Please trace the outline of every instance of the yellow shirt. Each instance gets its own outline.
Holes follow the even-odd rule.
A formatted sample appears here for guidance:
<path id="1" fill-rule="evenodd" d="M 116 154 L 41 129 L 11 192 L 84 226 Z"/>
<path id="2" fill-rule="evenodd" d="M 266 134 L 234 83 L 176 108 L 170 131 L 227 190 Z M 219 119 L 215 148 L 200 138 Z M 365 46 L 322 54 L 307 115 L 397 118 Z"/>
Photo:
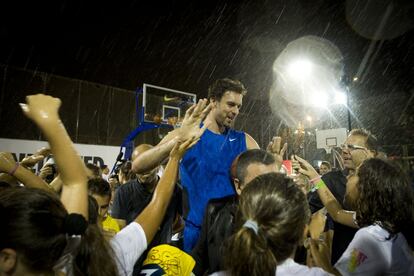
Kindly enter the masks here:
<path id="1" fill-rule="evenodd" d="M 116 220 L 114 219 L 108 214 L 106 218 L 102 221 L 102 226 L 103 230 L 107 231 L 111 231 L 116 233 L 120 231 L 120 228 Z"/>
<path id="2" fill-rule="evenodd" d="M 154 247 L 150 250 L 144 263 L 141 271 L 151 269 L 161 273 L 156 275 L 179 276 L 186 276 L 191 275 L 193 269 L 195 265 L 195 261 L 191 256 L 177 248 L 167 244 L 163 244 Z"/>

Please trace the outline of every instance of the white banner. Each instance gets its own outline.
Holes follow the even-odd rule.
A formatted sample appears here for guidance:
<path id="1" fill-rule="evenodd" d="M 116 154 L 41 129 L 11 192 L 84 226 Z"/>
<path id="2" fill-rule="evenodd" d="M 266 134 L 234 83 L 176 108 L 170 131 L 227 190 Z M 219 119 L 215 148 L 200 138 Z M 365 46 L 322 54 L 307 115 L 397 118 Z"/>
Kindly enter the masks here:
<path id="1" fill-rule="evenodd" d="M 83 160 L 85 164 L 88 163 L 92 163 L 98 166 L 107 165 L 110 170 L 111 170 L 115 162 L 121 147 L 107 146 L 96 145 L 82 144 L 74 144 L 76 150 Z M 44 141 L 27 140 L 15 139 L 8 139 L 0 138 L 0 152 L 11 152 L 16 161 L 20 161 L 27 156 L 31 155 L 43 147 L 49 147 L 48 142 Z M 40 170 L 46 160 L 42 161 L 44 162 L 39 162 L 37 166 L 35 167 L 36 171 Z"/>

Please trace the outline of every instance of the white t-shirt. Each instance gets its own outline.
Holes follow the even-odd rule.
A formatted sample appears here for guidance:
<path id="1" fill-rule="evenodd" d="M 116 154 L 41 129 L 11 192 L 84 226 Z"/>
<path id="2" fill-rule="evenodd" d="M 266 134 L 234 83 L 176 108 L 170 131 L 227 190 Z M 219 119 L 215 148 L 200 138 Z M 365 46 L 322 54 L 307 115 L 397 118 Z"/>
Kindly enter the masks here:
<path id="1" fill-rule="evenodd" d="M 135 222 L 132 222 L 120 231 L 111 239 L 110 243 L 113 250 L 115 254 L 115 259 L 117 266 L 119 275 L 132 275 L 134 266 L 135 263 L 147 248 L 147 242 L 146 238 L 145 233 L 141 225 Z"/>
<path id="2" fill-rule="evenodd" d="M 289 275 L 308 276 L 322 276 L 333 275 L 329 273 L 320 268 L 316 267 L 310 267 L 296 263 L 293 259 L 289 258 L 290 259 L 287 259 L 282 263 L 277 266 L 276 271 L 276 275 L 279 276 Z M 221 272 L 216 272 L 210 275 L 215 276 L 227 276 L 231 275 L 228 272 L 224 271 L 219 271 Z"/>
<path id="3" fill-rule="evenodd" d="M 414 275 L 414 256 L 404 236 L 400 233 L 390 239 L 387 231 L 378 225 L 373 225 L 362 228 L 358 231 L 346 250 L 334 266 L 342 275 Z"/>
<path id="4" fill-rule="evenodd" d="M 284 275 L 315 276 L 324 275 L 331 275 L 331 274 L 318 267 L 310 267 L 296 263 L 293 259 L 289 258 L 290 259 L 287 259 L 282 263 L 277 266 L 276 273 L 277 276 Z"/>

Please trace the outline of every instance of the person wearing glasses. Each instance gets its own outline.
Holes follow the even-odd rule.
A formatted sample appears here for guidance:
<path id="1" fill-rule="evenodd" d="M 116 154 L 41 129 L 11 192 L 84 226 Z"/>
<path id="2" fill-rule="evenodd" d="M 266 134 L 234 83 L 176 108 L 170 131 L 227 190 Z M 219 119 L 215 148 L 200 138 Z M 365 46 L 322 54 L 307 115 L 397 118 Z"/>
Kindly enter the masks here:
<path id="1" fill-rule="evenodd" d="M 378 143 L 376 138 L 370 131 L 363 129 L 354 129 L 349 134 L 346 140 L 341 146 L 343 162 L 344 162 L 344 170 L 340 171 L 332 171 L 322 176 L 322 179 L 333 195 L 340 204 L 343 209 L 352 210 L 351 208 L 344 203 L 344 199 L 346 190 L 347 177 L 353 174 L 358 166 L 365 160 L 369 158 L 376 157 L 378 148 Z M 328 214 L 327 223 L 325 223 L 330 226 L 325 230 L 334 230 L 334 234 L 332 244 L 331 264 L 335 264 L 346 249 L 356 233 L 356 229 L 350 227 L 334 221 Z M 308 199 L 312 214 L 324 207 L 319 197 L 317 192 L 312 192 L 308 194 Z"/>

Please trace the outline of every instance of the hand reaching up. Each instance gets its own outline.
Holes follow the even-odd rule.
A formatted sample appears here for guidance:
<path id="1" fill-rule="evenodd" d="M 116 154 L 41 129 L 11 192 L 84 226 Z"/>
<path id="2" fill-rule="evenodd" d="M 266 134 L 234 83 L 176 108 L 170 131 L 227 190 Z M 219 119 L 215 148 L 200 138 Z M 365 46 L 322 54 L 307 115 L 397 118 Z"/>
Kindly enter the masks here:
<path id="1" fill-rule="evenodd" d="M 58 113 L 61 103 L 60 99 L 52 97 L 47 95 L 41 94 L 35 94 L 37 95 L 26 96 L 26 104 L 20 104 L 24 114 L 30 119 L 39 125 L 41 125 L 52 121 L 54 122 L 60 119 Z"/>
<path id="2" fill-rule="evenodd" d="M 283 162 L 283 157 L 287 149 L 287 143 L 284 144 L 282 148 L 281 149 L 281 144 L 282 138 L 278 136 L 276 136 L 272 138 L 267 147 L 267 151 L 273 155 L 279 168 L 280 168 Z"/>
<path id="3" fill-rule="evenodd" d="M 294 160 L 298 161 L 300 165 L 299 172 L 307 176 L 311 179 L 316 179 L 314 178 L 320 177 L 316 170 L 314 169 L 312 165 L 311 165 L 305 160 L 296 155 L 293 156 Z"/>
<path id="4" fill-rule="evenodd" d="M 61 178 L 63 185 L 61 196 L 61 200 L 69 213 L 75 213 L 83 215 L 86 219 L 88 216 L 88 198 L 86 170 L 83 162 L 75 150 L 72 142 L 68 135 L 64 126 L 60 120 L 58 112 L 61 105 L 60 99 L 41 94 L 26 96 L 26 104 L 20 104 L 25 115 L 35 123 L 41 130 L 44 136 L 48 141 L 56 163 L 59 168 Z"/>
<path id="5" fill-rule="evenodd" d="M 170 156 L 170 158 L 175 158 L 180 160 L 188 149 L 195 145 L 199 140 L 201 138 L 191 137 L 190 138 L 183 142 L 177 142 L 171 151 Z"/>
<path id="6" fill-rule="evenodd" d="M 192 106 L 187 110 L 180 129 L 179 128 L 179 133 L 180 141 L 183 142 L 193 136 L 197 138 L 201 137 L 201 136 L 209 125 L 204 124 L 204 126 L 200 127 L 201 122 L 203 121 L 210 111 L 213 105 L 208 103 L 207 99 L 200 99 L 198 103 Z"/>
<path id="7" fill-rule="evenodd" d="M 30 155 L 32 156 L 27 156 L 19 163 L 22 165 L 27 168 L 31 168 L 33 167 L 39 162 L 45 158 L 43 155 Z"/>

